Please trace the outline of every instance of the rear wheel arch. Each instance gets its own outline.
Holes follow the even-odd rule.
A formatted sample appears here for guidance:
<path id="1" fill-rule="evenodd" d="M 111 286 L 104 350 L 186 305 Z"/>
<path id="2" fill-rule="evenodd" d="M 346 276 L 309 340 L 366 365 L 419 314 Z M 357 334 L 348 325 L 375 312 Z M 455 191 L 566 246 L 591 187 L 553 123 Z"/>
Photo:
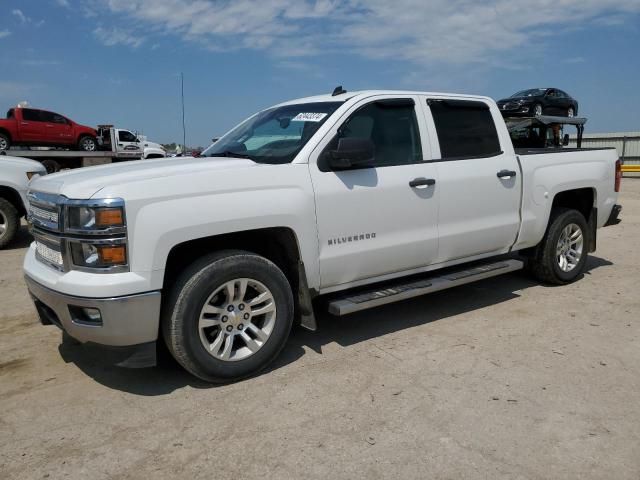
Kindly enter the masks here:
<path id="1" fill-rule="evenodd" d="M 588 220 L 597 203 L 597 193 L 594 188 L 590 187 L 562 191 L 555 194 L 552 202 L 551 209 L 560 208 L 574 209 L 580 212 Z"/>

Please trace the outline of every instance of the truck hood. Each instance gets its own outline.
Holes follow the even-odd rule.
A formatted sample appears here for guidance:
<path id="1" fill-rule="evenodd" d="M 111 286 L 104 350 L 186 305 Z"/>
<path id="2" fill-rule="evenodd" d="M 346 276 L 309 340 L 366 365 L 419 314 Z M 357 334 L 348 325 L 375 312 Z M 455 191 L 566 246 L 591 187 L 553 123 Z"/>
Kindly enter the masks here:
<path id="1" fill-rule="evenodd" d="M 264 166 L 247 159 L 226 158 L 222 157 L 204 158 L 178 157 L 139 161 L 132 161 L 106 165 L 82 168 L 45 176 L 33 181 L 30 186 L 32 190 L 55 194 L 60 194 L 73 199 L 87 199 L 92 197 L 105 187 L 120 185 L 162 177 L 177 177 L 215 170 L 224 170 Z"/>
<path id="2" fill-rule="evenodd" d="M 4 156 L 0 156 L 0 161 L 2 165 L 9 165 L 15 168 L 24 170 L 26 172 L 39 172 L 46 171 L 42 165 L 42 164 L 36 161 L 28 159 L 2 155 Z"/>

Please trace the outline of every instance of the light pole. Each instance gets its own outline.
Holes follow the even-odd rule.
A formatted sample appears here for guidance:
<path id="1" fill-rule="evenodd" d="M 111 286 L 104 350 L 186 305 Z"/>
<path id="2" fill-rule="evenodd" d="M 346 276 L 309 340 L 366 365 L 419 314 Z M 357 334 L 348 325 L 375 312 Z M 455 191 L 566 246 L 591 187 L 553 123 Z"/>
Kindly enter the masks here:
<path id="1" fill-rule="evenodd" d="M 181 73 L 181 96 L 182 114 L 182 118 L 183 140 L 183 146 L 182 144 L 183 150 L 183 155 L 187 154 L 186 153 L 186 138 L 185 117 L 184 94 L 184 76 L 182 71 Z"/>

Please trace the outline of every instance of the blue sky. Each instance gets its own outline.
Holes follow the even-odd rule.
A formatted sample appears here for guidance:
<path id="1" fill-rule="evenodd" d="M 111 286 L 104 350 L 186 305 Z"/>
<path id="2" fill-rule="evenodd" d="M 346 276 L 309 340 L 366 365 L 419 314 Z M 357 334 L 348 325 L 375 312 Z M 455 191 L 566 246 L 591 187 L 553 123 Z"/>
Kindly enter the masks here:
<path id="1" fill-rule="evenodd" d="M 164 142 L 181 141 L 180 72 L 185 74 L 187 144 L 203 146 L 258 109 L 293 98 L 331 91 L 339 83 L 349 90 L 372 88 L 410 89 L 484 94 L 499 99 L 525 87 L 556 86 L 569 92 L 580 101 L 580 114 L 589 117 L 586 132 L 640 131 L 640 0 L 488 0 L 481 2 L 469 0 L 297 0 L 226 1 L 188 0 L 0 0 L 4 13 L 0 22 L 0 110 L 24 100 L 35 106 L 57 111 L 88 125 L 107 123 L 144 132 L 153 140 Z"/>

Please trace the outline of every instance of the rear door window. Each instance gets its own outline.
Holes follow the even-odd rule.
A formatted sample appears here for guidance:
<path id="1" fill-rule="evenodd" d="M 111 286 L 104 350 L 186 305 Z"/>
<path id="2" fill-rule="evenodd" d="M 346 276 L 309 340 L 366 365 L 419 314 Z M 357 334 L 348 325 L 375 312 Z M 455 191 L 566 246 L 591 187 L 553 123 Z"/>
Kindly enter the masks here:
<path id="1" fill-rule="evenodd" d="M 44 121 L 41 116 L 41 112 L 42 111 L 33 109 L 23 108 L 22 111 L 22 115 L 24 120 L 29 121 Z"/>
<path id="2" fill-rule="evenodd" d="M 441 158 L 449 160 L 495 156 L 501 153 L 499 139 L 493 118 L 487 104 L 479 101 L 429 99 L 427 102 L 430 108 L 436 128 L 441 154 Z"/>

